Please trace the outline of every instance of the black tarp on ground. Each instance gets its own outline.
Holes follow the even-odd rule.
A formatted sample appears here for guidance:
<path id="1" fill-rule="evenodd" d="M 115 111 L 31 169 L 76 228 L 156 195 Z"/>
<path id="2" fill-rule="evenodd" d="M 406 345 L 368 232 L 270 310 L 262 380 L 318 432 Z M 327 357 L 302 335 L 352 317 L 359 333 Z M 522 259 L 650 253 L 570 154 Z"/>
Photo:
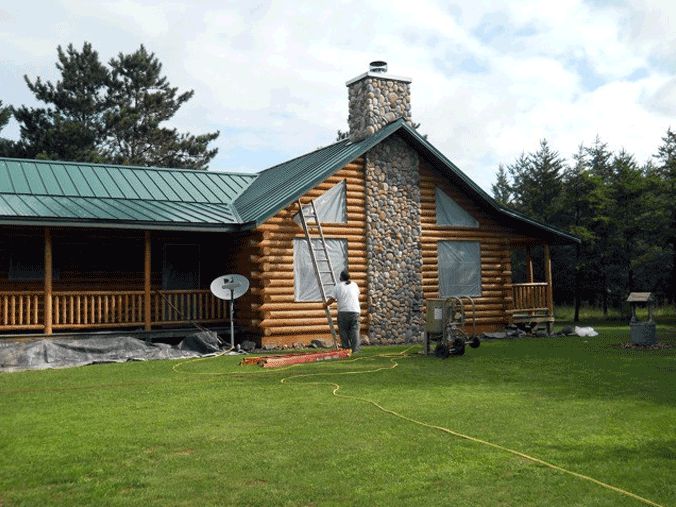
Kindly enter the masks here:
<path id="1" fill-rule="evenodd" d="M 101 336 L 93 336 L 81 338 L 51 338 L 28 342 L 0 341 L 0 372 L 71 367 L 99 363 L 138 361 L 158 359 L 174 359 L 198 357 L 215 353 L 220 351 L 220 341 L 215 332 L 202 331 L 188 334 L 177 346 L 160 343 L 152 343 L 128 336 L 105 337 Z"/>

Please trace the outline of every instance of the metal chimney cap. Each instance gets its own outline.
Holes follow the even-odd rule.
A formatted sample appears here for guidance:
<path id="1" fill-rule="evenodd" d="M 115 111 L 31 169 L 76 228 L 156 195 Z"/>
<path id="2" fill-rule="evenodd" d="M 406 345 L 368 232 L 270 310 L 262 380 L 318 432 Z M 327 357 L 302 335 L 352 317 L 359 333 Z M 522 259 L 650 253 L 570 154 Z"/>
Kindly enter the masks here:
<path id="1" fill-rule="evenodd" d="M 386 73 L 387 71 L 387 62 L 383 61 L 372 61 L 369 65 L 369 72 L 380 73 Z"/>

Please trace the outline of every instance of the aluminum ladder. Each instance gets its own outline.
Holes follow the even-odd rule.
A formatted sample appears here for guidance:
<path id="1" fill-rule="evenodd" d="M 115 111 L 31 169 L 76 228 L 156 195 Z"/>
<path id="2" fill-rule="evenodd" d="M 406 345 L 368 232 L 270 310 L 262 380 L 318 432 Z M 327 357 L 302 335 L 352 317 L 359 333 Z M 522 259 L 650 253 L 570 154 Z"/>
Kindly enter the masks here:
<path id="1" fill-rule="evenodd" d="M 308 205 L 303 205 L 299 198 L 297 202 L 299 209 L 299 217 L 306 239 L 310 256 L 323 303 L 327 303 L 327 287 L 333 287 L 337 286 L 334 270 L 329 255 L 321 224 L 318 217 L 315 205 L 312 199 Z M 338 343 L 336 329 L 329 307 L 325 307 L 325 312 L 335 348 L 338 349 Z M 317 238 L 313 238 L 311 234 L 311 228 L 317 231 Z M 325 283 L 322 276 L 328 274 L 330 278 L 329 281 Z M 319 248 L 314 248 L 317 241 L 319 244 Z M 306 213 L 305 208 L 309 208 L 310 212 Z"/>

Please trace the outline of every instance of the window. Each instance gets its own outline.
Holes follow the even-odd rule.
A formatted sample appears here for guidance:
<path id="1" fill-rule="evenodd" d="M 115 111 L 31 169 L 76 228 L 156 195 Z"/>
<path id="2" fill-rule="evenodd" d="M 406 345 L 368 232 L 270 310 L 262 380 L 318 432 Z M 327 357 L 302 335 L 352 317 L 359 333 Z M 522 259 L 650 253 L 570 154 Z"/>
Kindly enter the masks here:
<path id="1" fill-rule="evenodd" d="M 308 249 L 307 239 L 295 237 L 293 254 L 294 268 L 294 284 L 295 302 L 306 302 L 321 301 L 321 295 Z M 347 240 L 341 239 L 326 239 L 327 248 L 335 276 L 337 281 L 340 272 L 347 268 Z M 318 258 L 324 257 L 320 240 L 312 240 L 314 248 L 320 250 L 317 254 Z M 330 282 L 330 274 L 322 274 L 322 279 L 325 284 Z M 327 288 L 327 296 L 333 296 L 333 286 Z M 326 263 L 319 262 L 320 270 L 326 269 Z"/>
<path id="2" fill-rule="evenodd" d="M 438 250 L 439 293 L 441 297 L 458 296 L 481 296 L 481 268 L 480 243 L 467 241 L 438 241 Z"/>
<path id="3" fill-rule="evenodd" d="M 8 274 L 8 279 L 12 281 L 39 281 L 44 279 L 44 244 L 41 240 L 19 239 L 12 242 L 10 248 L 10 258 Z"/>
<path id="4" fill-rule="evenodd" d="M 343 180 L 328 190 L 319 197 L 314 200 L 315 208 L 321 223 L 347 223 L 346 200 L 346 182 Z M 307 205 L 302 207 L 306 215 L 312 212 L 311 206 Z M 300 225 L 300 218 L 297 212 L 294 216 L 294 221 Z"/>
<path id="5" fill-rule="evenodd" d="M 162 287 L 166 290 L 188 290 L 200 288 L 200 252 L 199 245 L 195 244 L 166 244 L 164 247 Z"/>
<path id="6" fill-rule="evenodd" d="M 474 228 L 480 227 L 478 221 L 453 200 L 453 199 L 440 189 L 436 188 L 435 196 L 436 210 L 436 225 Z"/>

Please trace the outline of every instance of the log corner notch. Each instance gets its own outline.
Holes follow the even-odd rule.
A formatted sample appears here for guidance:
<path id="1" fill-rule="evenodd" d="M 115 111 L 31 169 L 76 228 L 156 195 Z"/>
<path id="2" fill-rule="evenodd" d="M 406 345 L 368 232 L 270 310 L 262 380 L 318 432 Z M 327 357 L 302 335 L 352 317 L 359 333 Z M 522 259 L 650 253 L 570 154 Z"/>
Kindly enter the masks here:
<path id="1" fill-rule="evenodd" d="M 44 335 L 51 335 L 53 331 L 52 323 L 52 302 L 53 280 L 53 264 L 52 241 L 52 230 L 48 227 L 44 227 L 44 287 Z"/>

